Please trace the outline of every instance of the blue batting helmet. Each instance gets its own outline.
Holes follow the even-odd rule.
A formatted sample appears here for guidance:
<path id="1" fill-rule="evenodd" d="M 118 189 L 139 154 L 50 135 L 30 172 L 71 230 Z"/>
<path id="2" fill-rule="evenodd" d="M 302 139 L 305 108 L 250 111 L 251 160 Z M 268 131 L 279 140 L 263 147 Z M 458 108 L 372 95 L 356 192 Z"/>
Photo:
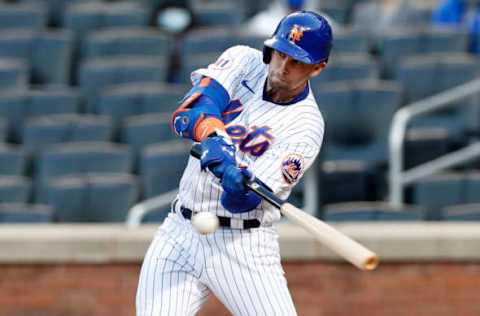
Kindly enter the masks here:
<path id="1" fill-rule="evenodd" d="M 327 62 L 332 46 L 333 37 L 331 27 L 325 18 L 318 14 L 311 11 L 298 11 L 288 15 L 281 20 L 271 38 L 267 39 L 264 43 L 263 56 L 263 61 L 267 64 L 270 62 L 272 49 L 279 51 L 297 60 L 307 64 L 317 64 L 323 62 Z"/>

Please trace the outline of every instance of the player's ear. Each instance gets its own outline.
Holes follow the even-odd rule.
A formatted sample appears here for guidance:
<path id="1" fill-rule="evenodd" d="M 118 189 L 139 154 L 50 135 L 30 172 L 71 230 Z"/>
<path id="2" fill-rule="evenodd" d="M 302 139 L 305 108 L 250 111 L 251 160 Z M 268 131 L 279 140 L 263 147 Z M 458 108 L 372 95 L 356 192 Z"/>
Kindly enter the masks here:
<path id="1" fill-rule="evenodd" d="M 326 62 L 322 62 L 318 64 L 315 64 L 312 72 L 310 76 L 312 78 L 319 75 L 323 69 L 327 66 L 327 64 Z"/>

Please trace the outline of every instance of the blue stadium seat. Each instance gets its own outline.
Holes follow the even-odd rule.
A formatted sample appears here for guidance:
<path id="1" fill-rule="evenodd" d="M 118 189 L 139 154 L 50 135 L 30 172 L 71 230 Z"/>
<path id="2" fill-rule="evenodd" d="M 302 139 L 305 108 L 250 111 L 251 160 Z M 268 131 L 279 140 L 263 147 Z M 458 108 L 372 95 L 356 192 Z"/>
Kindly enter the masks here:
<path id="1" fill-rule="evenodd" d="M 447 173 L 435 175 L 421 180 L 413 185 L 413 202 L 429 208 L 430 212 L 429 219 L 436 220 L 441 218 L 440 210 L 444 207 L 458 204 L 475 203 L 480 203 L 480 173 L 469 172 L 468 174 L 456 173 Z"/>
<path id="2" fill-rule="evenodd" d="M 18 140 L 18 136 L 20 125 L 23 120 L 23 109 L 25 108 L 26 96 L 25 92 L 20 90 L 10 90 L 0 90 L 0 117 L 7 122 L 6 134 L 8 141 L 14 141 Z"/>
<path id="3" fill-rule="evenodd" d="M 176 82 L 184 84 L 191 84 L 191 73 L 196 70 L 202 68 L 207 68 L 209 64 L 214 63 L 218 58 L 220 54 L 214 53 L 208 53 L 206 54 L 202 53 L 200 54 L 192 54 L 187 58 L 183 58 L 181 64 L 180 68 L 176 76 Z"/>
<path id="4" fill-rule="evenodd" d="M 26 165 L 26 155 L 24 150 L 20 147 L 9 144 L 3 143 L 5 144 L 0 144 L 0 175 L 22 175 L 25 173 Z"/>
<path id="5" fill-rule="evenodd" d="M 189 154 L 190 144 L 186 142 L 175 140 L 177 141 L 166 142 L 147 146 L 142 152 L 140 164 L 140 174 L 143 190 L 143 198 L 150 198 L 163 193 L 173 190 L 177 188 L 186 165 Z"/>
<path id="6" fill-rule="evenodd" d="M 35 162 L 34 170 L 35 172 L 35 195 L 36 201 L 45 202 L 45 188 L 48 181 L 55 177 L 74 174 L 97 173 L 130 173 L 132 166 L 132 160 L 129 148 L 125 145 L 121 145 L 105 142 L 73 142 L 61 144 L 53 145 L 40 153 L 39 157 Z"/>
<path id="7" fill-rule="evenodd" d="M 404 58 L 421 53 L 421 33 L 417 31 L 405 30 L 399 30 L 397 31 L 391 31 L 384 34 L 380 40 L 380 54 L 381 58 L 380 63 L 381 73 L 381 77 L 387 79 L 397 78 L 397 66 Z"/>
<path id="8" fill-rule="evenodd" d="M 53 222 L 54 218 L 54 210 L 52 206 L 39 204 L 13 203 L 0 203 L 0 222 L 5 223 L 49 223 Z"/>
<path id="9" fill-rule="evenodd" d="M 361 33 L 356 31 L 346 30 L 339 30 L 334 36 L 332 52 L 336 54 L 339 53 L 359 53 L 366 54 L 369 49 L 369 40 L 367 36 Z"/>
<path id="10" fill-rule="evenodd" d="M 6 118 L 0 117 L 0 143 L 4 143 L 7 142 L 8 132 L 7 133 L 8 123 Z"/>
<path id="11" fill-rule="evenodd" d="M 0 176 L 0 203 L 10 203 L 15 202 L 22 203 L 26 203 L 30 200 L 31 186 L 31 179 L 21 176 Z"/>
<path id="12" fill-rule="evenodd" d="M 140 3 L 132 2 L 103 3 L 98 1 L 94 2 L 81 2 L 68 6 L 64 14 L 63 27 L 73 30 L 80 40 L 91 31 L 108 27 L 118 27 L 145 26 L 148 24 L 149 14 L 146 9 Z"/>
<path id="13" fill-rule="evenodd" d="M 406 104 L 417 101 L 434 94 L 437 75 L 438 64 L 438 60 L 436 57 L 429 55 L 418 55 L 405 58 L 399 64 L 397 74 L 397 80 L 402 84 L 403 90 L 403 103 Z"/>
<path id="14" fill-rule="evenodd" d="M 240 25 L 244 18 L 244 11 L 241 6 L 238 2 L 231 2 L 219 1 L 217 2 L 206 2 L 199 4 L 193 6 L 193 14 L 194 14 L 196 23 L 201 26 L 207 26 L 211 27 L 218 26 L 222 26 L 235 27 Z"/>
<path id="15" fill-rule="evenodd" d="M 98 102 L 98 97 L 105 89 L 114 85 L 129 83 L 164 82 L 167 76 L 166 65 L 163 60 L 155 57 L 105 57 L 103 58 L 97 58 L 87 61 L 81 65 L 79 73 L 79 83 L 80 89 L 85 98 L 89 106 Z"/>
<path id="16" fill-rule="evenodd" d="M 4 3 L 0 2 L 0 30 L 3 29 L 20 28 L 36 30 L 41 29 L 47 26 L 47 13 L 44 6 L 37 1 L 36 5 L 32 2 L 28 3 Z"/>
<path id="17" fill-rule="evenodd" d="M 170 125 L 171 121 L 171 113 L 160 113 L 158 114 L 147 114 L 129 117 L 123 121 L 120 133 L 120 142 L 128 144 L 137 152 L 147 145 L 149 145 L 175 139 L 176 136 L 171 129 Z"/>
<path id="18" fill-rule="evenodd" d="M 425 211 L 421 207 L 409 205 L 404 205 L 399 208 L 395 208 L 384 202 L 346 202 L 326 205 L 324 208 L 324 220 L 331 222 L 364 221 L 416 221 L 423 220 Z"/>
<path id="19" fill-rule="evenodd" d="M 336 54 L 330 61 L 327 66 L 320 75 L 311 80 L 312 86 L 326 82 L 350 80 L 360 80 L 377 79 L 379 75 L 379 71 L 376 62 L 365 54 Z"/>
<path id="20" fill-rule="evenodd" d="M 371 191 L 374 189 L 371 185 L 370 180 L 370 171 L 368 165 L 362 161 L 354 160 L 330 160 L 322 163 L 320 169 L 321 175 L 319 178 L 319 190 L 317 193 L 320 197 L 322 204 L 326 204 L 350 201 L 366 201 L 373 195 Z"/>
<path id="21" fill-rule="evenodd" d="M 5 58 L 0 58 L 0 89 L 23 89 L 27 86 L 29 78 L 29 70 L 26 64 L 22 61 L 17 59 Z"/>
<path id="22" fill-rule="evenodd" d="M 264 36 L 252 34 L 245 34 L 245 32 L 242 32 L 241 29 L 239 30 L 234 30 L 233 33 L 234 33 L 233 37 L 235 38 L 234 45 L 244 45 L 249 46 L 256 49 L 261 50 L 263 49 L 264 44 L 263 44 L 266 38 Z M 218 58 L 218 53 L 217 56 Z"/>
<path id="23" fill-rule="evenodd" d="M 183 60 L 189 60 L 191 55 L 213 53 L 217 54 L 218 56 L 226 49 L 236 44 L 234 40 L 232 30 L 221 28 L 215 28 L 198 28 L 187 33 L 184 38 L 181 48 L 181 53 Z"/>
<path id="24" fill-rule="evenodd" d="M 476 76 L 477 68 L 474 58 L 465 54 L 432 54 L 423 56 L 416 56 L 408 58 L 401 65 L 399 72 L 399 79 L 404 88 L 405 101 L 410 102 L 440 93 L 459 85 L 474 79 Z M 447 127 L 451 138 L 460 144 L 463 140 L 465 131 L 468 125 L 465 117 L 469 115 L 469 109 L 465 106 L 435 112 L 420 118 L 412 122 L 412 126 L 419 127 Z M 463 99 L 459 104 L 466 103 Z"/>
<path id="25" fill-rule="evenodd" d="M 439 53 L 462 53 L 467 51 L 468 43 L 468 33 L 464 30 L 460 28 L 455 28 L 446 27 L 442 28 L 435 28 L 424 30 L 421 33 L 420 50 L 422 54 Z"/>
<path id="26" fill-rule="evenodd" d="M 74 48 L 73 38 L 73 34 L 67 30 L 49 30 L 38 34 L 33 44 L 31 59 L 32 70 L 31 81 L 35 84 L 68 84 L 70 79 L 70 73 L 72 65 L 72 52 Z"/>
<path id="27" fill-rule="evenodd" d="M 170 50 L 171 40 L 163 33 L 154 28 L 147 28 L 131 27 L 129 28 L 119 28 L 107 29 L 91 32 L 86 39 L 82 49 L 83 51 L 82 56 L 86 58 L 113 56 L 157 56 L 168 56 Z"/>
<path id="28" fill-rule="evenodd" d="M 449 206 L 442 209 L 442 220 L 451 221 L 480 221 L 480 203 L 473 203 L 469 204 L 462 204 Z"/>
<path id="29" fill-rule="evenodd" d="M 440 157 L 448 153 L 453 143 L 449 136 L 449 133 L 447 128 L 439 126 L 440 127 L 432 127 L 420 128 L 418 127 L 409 129 L 406 135 L 404 147 L 404 164 L 406 170 L 413 167 Z"/>
<path id="30" fill-rule="evenodd" d="M 105 142 L 72 142 L 68 143 L 54 145 L 42 152 L 37 164 L 37 176 L 47 178 L 64 175 L 80 173 L 100 172 L 121 173 L 129 173 L 131 169 L 131 160 L 130 153 L 128 146 Z"/>
<path id="31" fill-rule="evenodd" d="M 52 114 L 64 114 L 75 113 L 80 110 L 80 99 L 78 94 L 73 90 L 65 86 L 54 86 L 38 90 L 22 90 L 0 91 L 0 117 L 6 119 L 8 124 L 7 131 L 9 141 L 20 143 L 24 122 L 29 118 Z"/>
<path id="32" fill-rule="evenodd" d="M 41 31 L 21 29 L 12 29 L 0 32 L 0 57 L 17 58 L 28 64 L 30 68 L 30 81 L 33 83 L 43 84 L 58 83 L 68 83 L 72 49 L 72 36 L 70 32 L 63 30 L 47 30 Z"/>
<path id="33" fill-rule="evenodd" d="M 60 177 L 50 181 L 47 191 L 48 201 L 57 210 L 56 215 L 56 219 L 61 222 L 124 222 L 129 209 L 138 200 L 138 185 L 135 177 L 129 174 L 92 174 L 88 175 L 84 175 Z"/>
<path id="34" fill-rule="evenodd" d="M 391 120 L 395 111 L 399 108 L 401 97 L 401 90 L 397 83 L 384 81 L 365 81 L 348 85 L 344 84 L 324 84 L 316 93 L 319 103 L 319 108 L 325 116 L 326 126 L 326 131 L 325 148 L 326 160 L 362 160 L 374 164 L 385 162 L 387 158 L 387 138 Z"/>
<path id="35" fill-rule="evenodd" d="M 71 114 L 61 114 L 59 115 L 47 115 L 34 118 L 27 121 L 23 130 L 22 139 L 22 143 L 27 150 L 38 151 L 44 149 L 49 145 L 68 142 L 97 141 L 110 141 L 112 134 L 112 123 L 110 118 L 106 116 Z"/>
<path id="36" fill-rule="evenodd" d="M 98 102 L 89 105 L 89 111 L 104 115 L 108 115 L 112 117 L 114 122 L 117 126 L 124 119 L 130 116 L 152 113 L 172 113 L 179 105 L 178 103 L 188 90 L 188 87 L 179 85 L 152 83 L 144 84 L 131 84 L 119 85 L 107 90 L 102 93 Z"/>

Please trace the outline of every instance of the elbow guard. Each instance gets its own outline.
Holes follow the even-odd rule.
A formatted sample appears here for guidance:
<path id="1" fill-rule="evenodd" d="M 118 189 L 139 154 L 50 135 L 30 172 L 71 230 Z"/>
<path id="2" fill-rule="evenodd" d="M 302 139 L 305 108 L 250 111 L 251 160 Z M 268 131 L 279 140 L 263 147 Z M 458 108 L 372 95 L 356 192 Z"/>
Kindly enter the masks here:
<path id="1" fill-rule="evenodd" d="M 224 130 L 224 125 L 221 116 L 222 111 L 226 108 L 229 102 L 229 97 L 227 92 L 221 85 L 211 78 L 206 77 L 201 80 L 199 84 L 193 87 L 184 98 L 180 107 L 172 114 L 172 127 L 175 133 L 182 137 L 189 138 L 199 142 L 218 129 Z"/>

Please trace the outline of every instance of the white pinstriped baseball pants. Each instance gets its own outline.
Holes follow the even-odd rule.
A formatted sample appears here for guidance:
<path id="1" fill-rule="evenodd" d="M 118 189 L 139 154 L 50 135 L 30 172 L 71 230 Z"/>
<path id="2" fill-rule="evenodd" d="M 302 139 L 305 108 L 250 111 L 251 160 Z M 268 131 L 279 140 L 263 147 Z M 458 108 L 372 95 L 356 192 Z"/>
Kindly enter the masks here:
<path id="1" fill-rule="evenodd" d="M 176 213 L 171 212 L 156 234 L 145 256 L 140 275 L 136 300 L 136 316 L 183 316 L 196 314 L 212 292 L 235 316 L 251 316 L 297 316 L 280 261 L 278 235 L 274 229 L 262 227 L 250 230 L 218 229 L 215 233 L 203 236 L 195 232 L 190 222 Z"/>

